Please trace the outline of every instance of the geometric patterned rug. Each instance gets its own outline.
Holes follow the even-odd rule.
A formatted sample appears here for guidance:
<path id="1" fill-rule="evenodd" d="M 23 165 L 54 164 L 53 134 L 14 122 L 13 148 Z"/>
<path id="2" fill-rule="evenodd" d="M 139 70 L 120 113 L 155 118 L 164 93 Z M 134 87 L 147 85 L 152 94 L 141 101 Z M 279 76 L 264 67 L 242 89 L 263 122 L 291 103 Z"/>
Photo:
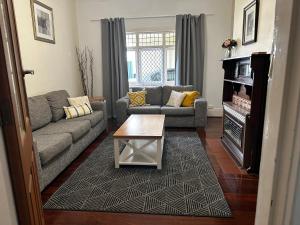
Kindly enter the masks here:
<path id="1" fill-rule="evenodd" d="M 47 209 L 86 211 L 119 212 L 153 214 L 220 217 L 231 217 L 231 212 L 225 198 L 216 176 L 201 142 L 196 132 L 174 132 L 170 131 L 166 132 L 162 163 L 162 170 L 157 170 L 156 167 L 132 166 L 121 166 L 119 170 L 114 168 L 113 142 L 112 135 L 108 136 L 97 148 L 77 169 L 72 175 L 50 198 L 43 207 Z"/>

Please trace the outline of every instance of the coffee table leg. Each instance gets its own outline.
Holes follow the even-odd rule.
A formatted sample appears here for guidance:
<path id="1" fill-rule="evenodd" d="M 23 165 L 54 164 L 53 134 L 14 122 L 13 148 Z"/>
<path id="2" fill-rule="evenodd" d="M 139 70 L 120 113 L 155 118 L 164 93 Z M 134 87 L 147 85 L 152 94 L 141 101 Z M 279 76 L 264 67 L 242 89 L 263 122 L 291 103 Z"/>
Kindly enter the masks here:
<path id="1" fill-rule="evenodd" d="M 162 166 L 161 165 L 162 157 L 161 150 L 162 152 L 161 145 L 161 139 L 158 139 L 157 142 L 157 153 L 156 157 L 157 165 L 157 169 L 161 170 Z"/>
<path id="2" fill-rule="evenodd" d="M 119 168 L 119 162 L 120 152 L 119 141 L 118 139 L 114 139 L 114 150 L 115 164 L 115 168 Z"/>

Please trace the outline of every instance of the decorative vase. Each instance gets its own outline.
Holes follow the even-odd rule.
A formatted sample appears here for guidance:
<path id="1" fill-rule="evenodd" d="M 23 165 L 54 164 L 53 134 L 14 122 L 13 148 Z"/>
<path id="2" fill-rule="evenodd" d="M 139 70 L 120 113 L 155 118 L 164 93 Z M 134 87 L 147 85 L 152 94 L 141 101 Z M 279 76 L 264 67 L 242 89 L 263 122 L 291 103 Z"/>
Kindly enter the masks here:
<path id="1" fill-rule="evenodd" d="M 229 57 L 235 57 L 236 55 L 236 47 L 233 46 L 231 49 L 231 56 Z"/>
<path id="2" fill-rule="evenodd" d="M 231 58 L 232 56 L 232 55 L 231 49 L 232 50 L 231 48 L 227 48 L 225 51 L 225 58 Z"/>

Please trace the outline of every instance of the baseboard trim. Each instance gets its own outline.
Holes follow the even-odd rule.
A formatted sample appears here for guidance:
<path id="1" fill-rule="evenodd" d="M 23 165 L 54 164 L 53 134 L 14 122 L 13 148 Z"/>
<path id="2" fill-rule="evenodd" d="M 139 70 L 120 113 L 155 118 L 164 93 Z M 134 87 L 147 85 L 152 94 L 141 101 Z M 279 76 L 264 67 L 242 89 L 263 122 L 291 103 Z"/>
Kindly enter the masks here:
<path id="1" fill-rule="evenodd" d="M 208 117 L 223 117 L 223 108 L 211 108 L 209 109 L 208 110 Z"/>

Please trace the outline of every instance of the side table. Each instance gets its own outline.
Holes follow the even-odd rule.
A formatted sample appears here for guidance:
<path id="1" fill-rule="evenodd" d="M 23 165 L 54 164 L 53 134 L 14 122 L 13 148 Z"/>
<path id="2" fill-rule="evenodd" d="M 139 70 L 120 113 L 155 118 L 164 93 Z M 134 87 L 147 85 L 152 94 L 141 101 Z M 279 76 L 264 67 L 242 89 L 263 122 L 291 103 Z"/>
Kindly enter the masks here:
<path id="1" fill-rule="evenodd" d="M 92 103 L 93 102 L 100 102 L 98 101 L 103 102 L 105 101 L 105 98 L 102 96 L 92 96 L 94 97 L 89 97 L 89 101 Z"/>

